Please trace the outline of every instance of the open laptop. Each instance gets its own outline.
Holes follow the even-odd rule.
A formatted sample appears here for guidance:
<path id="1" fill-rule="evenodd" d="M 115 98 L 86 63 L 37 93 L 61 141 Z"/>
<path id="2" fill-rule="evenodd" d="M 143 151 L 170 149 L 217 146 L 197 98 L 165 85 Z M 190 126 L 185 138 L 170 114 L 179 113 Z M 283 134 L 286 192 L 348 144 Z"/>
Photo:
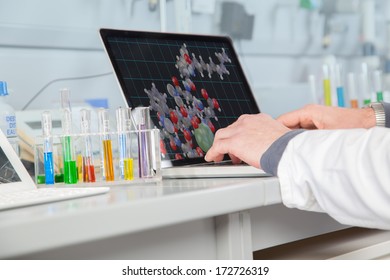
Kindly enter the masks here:
<path id="1" fill-rule="evenodd" d="M 101 38 L 112 65 L 127 105 L 132 108 L 139 107 L 149 107 L 152 121 L 161 131 L 161 148 L 163 164 L 162 173 L 164 178 L 225 177 L 267 176 L 263 171 L 247 165 L 232 165 L 231 162 L 220 164 L 205 163 L 204 156 L 213 143 L 215 132 L 220 128 L 230 125 L 242 114 L 254 114 L 260 112 L 229 37 L 219 36 L 165 33 L 107 29 L 100 29 Z"/>
<path id="2" fill-rule="evenodd" d="M 26 169 L 1 130 L 0 131 L 0 210 L 20 207 L 63 200 L 100 194 L 106 193 L 109 189 L 108 187 L 78 188 L 37 188 L 33 180 L 28 173 Z"/>

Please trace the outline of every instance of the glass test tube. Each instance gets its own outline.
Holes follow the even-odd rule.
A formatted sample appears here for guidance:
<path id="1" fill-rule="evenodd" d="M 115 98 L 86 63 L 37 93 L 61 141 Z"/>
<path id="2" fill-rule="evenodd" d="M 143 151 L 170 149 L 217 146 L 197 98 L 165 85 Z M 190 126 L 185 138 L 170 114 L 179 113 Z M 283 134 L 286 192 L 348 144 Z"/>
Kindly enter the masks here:
<path id="1" fill-rule="evenodd" d="M 316 104 L 318 103 L 317 92 L 316 83 L 316 79 L 315 75 L 309 75 L 308 77 L 308 81 L 310 89 L 311 96 L 312 98 L 312 102 Z"/>
<path id="2" fill-rule="evenodd" d="M 71 137 L 72 129 L 72 117 L 71 113 L 69 95 L 70 93 L 68 89 L 62 89 L 61 91 L 62 119 L 62 129 L 63 133 L 62 142 L 63 155 L 64 167 L 64 182 L 67 184 L 72 184 L 77 183 L 77 169 L 76 162 L 74 154 L 74 148 L 72 142 L 72 135 Z"/>
<path id="3" fill-rule="evenodd" d="M 76 162 L 77 174 L 78 182 L 83 182 L 83 156 L 78 152 L 80 151 L 76 151 Z"/>
<path id="4" fill-rule="evenodd" d="M 113 157 L 112 148 L 112 141 L 110 135 L 109 114 L 108 110 L 102 108 L 98 110 L 99 126 L 99 133 L 101 134 L 102 148 L 103 152 L 102 157 L 102 163 L 101 167 L 102 173 L 102 179 L 106 181 L 114 181 L 115 178 L 114 173 Z"/>
<path id="5" fill-rule="evenodd" d="M 47 184 L 54 184 L 54 167 L 53 154 L 52 131 L 52 120 L 50 111 L 46 111 L 42 113 L 42 130 L 44 139 L 42 140 L 44 141 L 43 146 L 44 160 L 45 182 Z"/>
<path id="6" fill-rule="evenodd" d="M 152 165 L 150 158 L 150 140 L 148 136 L 150 136 L 150 131 L 144 131 L 151 128 L 151 124 L 149 107 L 139 107 L 135 109 L 137 113 L 137 119 L 138 141 L 138 152 L 139 174 L 139 178 L 149 178 L 154 176 Z"/>
<path id="7" fill-rule="evenodd" d="M 131 155 L 131 137 L 130 133 L 131 129 L 131 108 L 125 108 L 119 107 L 116 111 L 116 117 L 118 136 L 119 161 L 120 178 L 126 180 L 134 180 L 133 169 L 133 159 Z"/>
<path id="8" fill-rule="evenodd" d="M 83 136 L 84 144 L 82 154 L 82 178 L 84 182 L 96 182 L 95 169 L 93 157 L 92 143 L 91 138 L 91 110 L 87 109 L 81 109 L 80 112 L 81 123 L 80 124 L 81 133 L 85 135 Z"/>
<path id="9" fill-rule="evenodd" d="M 331 84 L 330 79 L 329 66 L 325 64 L 323 66 L 323 81 L 324 99 L 324 103 L 326 106 L 330 106 L 332 105 L 331 90 Z"/>
<path id="10" fill-rule="evenodd" d="M 336 64 L 335 72 L 336 70 L 335 80 L 337 96 L 338 106 L 341 107 L 345 107 L 344 96 L 344 89 L 342 81 L 342 69 L 340 64 Z"/>
<path id="11" fill-rule="evenodd" d="M 349 73 L 348 76 L 348 89 L 350 101 L 350 104 L 351 108 L 359 108 L 358 101 L 356 90 L 355 77 L 354 73 Z"/>
<path id="12" fill-rule="evenodd" d="M 377 101 L 378 102 L 382 102 L 383 100 L 383 91 L 382 76 L 382 72 L 378 70 L 377 70 L 375 71 L 374 72 L 374 85 Z"/>
<path id="13" fill-rule="evenodd" d="M 366 105 L 371 103 L 371 93 L 369 79 L 369 71 L 367 63 L 363 63 L 362 66 L 361 80 L 361 84 L 363 100 L 363 104 Z"/>

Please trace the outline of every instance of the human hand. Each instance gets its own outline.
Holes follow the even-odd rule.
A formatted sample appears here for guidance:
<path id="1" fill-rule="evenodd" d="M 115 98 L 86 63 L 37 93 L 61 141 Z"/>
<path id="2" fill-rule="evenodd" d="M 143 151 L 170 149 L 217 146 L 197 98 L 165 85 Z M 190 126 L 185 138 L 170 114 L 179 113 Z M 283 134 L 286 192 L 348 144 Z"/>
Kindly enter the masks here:
<path id="1" fill-rule="evenodd" d="M 219 129 L 216 133 L 213 144 L 205 156 L 205 160 L 218 162 L 222 161 L 225 154 L 229 155 L 233 163 L 238 163 L 242 161 L 255 167 L 260 168 L 260 159 L 263 154 L 270 146 L 273 142 L 290 130 L 290 129 L 273 119 L 268 115 L 261 113 L 262 114 L 250 115 L 241 115 L 238 120 L 226 128 Z"/>
<path id="2" fill-rule="evenodd" d="M 354 128 L 367 128 L 374 127 L 376 124 L 375 114 L 372 108 L 364 108 L 358 109 L 334 107 L 312 104 L 306 106 L 301 109 L 284 114 L 278 117 L 277 120 L 286 126 L 292 129 L 298 128 L 313 129 L 331 129 Z"/>

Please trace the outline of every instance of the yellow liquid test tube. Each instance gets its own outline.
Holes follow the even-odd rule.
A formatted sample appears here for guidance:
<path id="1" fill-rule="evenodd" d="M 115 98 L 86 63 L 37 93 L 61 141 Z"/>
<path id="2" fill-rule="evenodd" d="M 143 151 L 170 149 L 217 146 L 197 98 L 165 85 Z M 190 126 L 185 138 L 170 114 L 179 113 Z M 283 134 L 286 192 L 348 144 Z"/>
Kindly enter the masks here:
<path id="1" fill-rule="evenodd" d="M 119 107 L 116 111 L 116 115 L 118 138 L 119 165 L 119 177 L 124 180 L 134 180 L 133 169 L 133 159 L 131 156 L 131 137 L 130 132 L 132 127 L 131 112 L 131 108 L 125 108 Z"/>
<path id="2" fill-rule="evenodd" d="M 77 168 L 78 180 L 79 182 L 83 182 L 83 158 L 81 154 L 79 154 L 76 159 L 77 163 Z"/>
<path id="3" fill-rule="evenodd" d="M 323 65 L 323 81 L 324 99 L 324 103 L 326 106 L 330 106 L 332 105 L 331 92 L 331 85 L 329 73 L 329 68 L 327 64 Z"/>
<path id="4" fill-rule="evenodd" d="M 131 158 L 127 158 L 125 159 L 124 160 L 124 179 L 127 180 L 132 180 L 134 179 L 133 170 L 133 159 Z"/>

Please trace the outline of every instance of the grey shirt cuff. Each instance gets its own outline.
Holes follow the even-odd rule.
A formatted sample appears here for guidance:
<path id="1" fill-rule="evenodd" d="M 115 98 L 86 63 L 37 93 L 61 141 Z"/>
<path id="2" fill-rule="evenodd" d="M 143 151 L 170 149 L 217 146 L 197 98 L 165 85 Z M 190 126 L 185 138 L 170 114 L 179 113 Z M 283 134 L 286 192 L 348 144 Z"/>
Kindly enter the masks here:
<path id="1" fill-rule="evenodd" d="M 305 129 L 299 129 L 297 130 L 293 130 L 288 132 L 276 140 L 267 150 L 261 157 L 260 162 L 261 168 L 267 173 L 276 176 L 279 163 L 282 156 L 287 145 L 292 138 L 301 133 L 305 131 Z"/>
<path id="2" fill-rule="evenodd" d="M 388 103 L 382 102 L 384 108 L 385 114 L 385 127 L 390 128 L 390 103 Z"/>

